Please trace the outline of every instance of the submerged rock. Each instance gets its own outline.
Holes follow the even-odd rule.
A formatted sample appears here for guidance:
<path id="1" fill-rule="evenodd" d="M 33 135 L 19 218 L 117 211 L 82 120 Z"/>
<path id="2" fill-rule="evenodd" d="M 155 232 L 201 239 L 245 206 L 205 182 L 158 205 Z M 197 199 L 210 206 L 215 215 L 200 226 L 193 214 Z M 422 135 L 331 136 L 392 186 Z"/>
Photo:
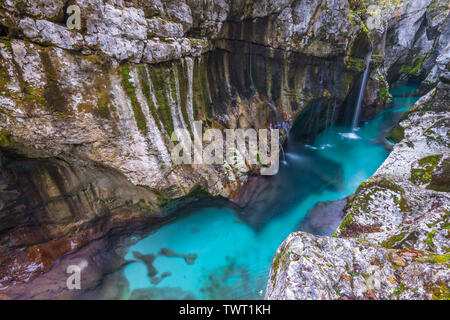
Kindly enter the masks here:
<path id="1" fill-rule="evenodd" d="M 196 255 L 198 254 L 183 254 L 175 253 L 172 249 L 166 248 L 162 248 L 159 252 L 158 254 L 161 255 L 168 257 L 180 257 L 184 259 L 187 264 L 193 264 L 198 256 Z"/>
<path id="2" fill-rule="evenodd" d="M 153 266 L 153 263 L 156 258 L 157 257 L 153 254 L 143 254 L 134 251 L 133 254 L 134 257 L 145 264 L 147 268 L 148 272 L 148 276 L 151 278 L 155 277 L 158 273 L 157 269 Z"/>
<path id="3" fill-rule="evenodd" d="M 349 198 L 345 198 L 337 200 L 319 203 L 309 211 L 306 217 L 300 224 L 295 231 L 301 231 L 309 233 L 314 235 L 325 236 L 331 236 L 336 228 L 340 225 L 345 215 L 344 210 Z"/>
<path id="4" fill-rule="evenodd" d="M 162 273 L 160 277 L 155 277 L 157 276 L 152 277 L 150 280 L 151 283 L 156 285 L 160 283 L 163 279 L 171 275 L 171 273 L 169 272 L 166 272 Z"/>

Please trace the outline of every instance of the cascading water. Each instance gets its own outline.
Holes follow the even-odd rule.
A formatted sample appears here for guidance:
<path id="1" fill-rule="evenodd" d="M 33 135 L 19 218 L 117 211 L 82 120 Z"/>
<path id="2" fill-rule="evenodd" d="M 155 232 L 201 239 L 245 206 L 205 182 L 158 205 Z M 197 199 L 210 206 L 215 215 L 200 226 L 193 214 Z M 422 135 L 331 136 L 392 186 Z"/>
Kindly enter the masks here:
<path id="1" fill-rule="evenodd" d="M 252 54 L 250 50 L 249 57 L 249 70 L 250 84 L 250 88 L 253 92 L 254 94 L 255 88 L 255 87 L 252 74 Z"/>
<path id="2" fill-rule="evenodd" d="M 362 81 L 356 107 L 355 112 L 353 117 L 352 126 L 353 131 L 357 130 L 361 109 L 365 91 L 367 84 L 370 68 L 370 65 L 372 53 L 371 50 L 365 58 L 366 68 L 364 72 L 363 79 Z"/>
<path id="3" fill-rule="evenodd" d="M 276 117 L 276 124 L 275 128 L 281 128 L 285 130 L 286 134 L 286 140 L 285 142 L 287 146 L 289 142 L 289 126 L 284 120 L 280 114 L 276 106 L 267 99 L 265 99 L 266 103 L 274 113 Z M 281 143 L 280 148 L 280 149 L 282 157 L 282 164 L 287 165 L 287 163 L 284 148 L 282 144 Z"/>

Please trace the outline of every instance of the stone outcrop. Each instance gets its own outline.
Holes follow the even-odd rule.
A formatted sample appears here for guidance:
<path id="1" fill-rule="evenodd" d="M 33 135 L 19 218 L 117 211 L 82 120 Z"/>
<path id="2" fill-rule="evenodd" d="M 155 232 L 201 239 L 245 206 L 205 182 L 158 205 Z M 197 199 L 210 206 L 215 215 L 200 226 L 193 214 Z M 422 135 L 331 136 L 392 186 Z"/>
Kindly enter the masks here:
<path id="1" fill-rule="evenodd" d="M 404 116 L 389 138 L 397 142 L 390 156 L 370 179 L 362 183 L 353 198 L 347 205 L 345 218 L 332 237 L 320 237 L 300 232 L 291 234 L 279 248 L 273 262 L 265 299 L 449 299 L 450 264 L 449 247 L 449 206 L 450 200 L 449 143 L 448 132 L 450 111 L 449 104 L 449 59 L 439 77 L 440 81 L 434 89 L 420 99 Z"/>

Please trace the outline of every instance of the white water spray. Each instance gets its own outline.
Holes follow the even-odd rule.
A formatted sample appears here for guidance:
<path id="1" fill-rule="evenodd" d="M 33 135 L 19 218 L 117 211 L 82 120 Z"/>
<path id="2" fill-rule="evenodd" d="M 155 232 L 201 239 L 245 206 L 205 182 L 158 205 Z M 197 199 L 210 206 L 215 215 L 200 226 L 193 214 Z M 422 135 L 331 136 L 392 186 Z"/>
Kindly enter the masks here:
<path id="1" fill-rule="evenodd" d="M 364 98 L 364 95 L 367 84 L 370 69 L 370 65 L 372 52 L 369 52 L 365 59 L 366 67 L 361 85 L 359 94 L 355 111 L 352 123 L 352 128 L 354 132 L 357 128 L 358 124 L 361 110 L 362 103 Z"/>

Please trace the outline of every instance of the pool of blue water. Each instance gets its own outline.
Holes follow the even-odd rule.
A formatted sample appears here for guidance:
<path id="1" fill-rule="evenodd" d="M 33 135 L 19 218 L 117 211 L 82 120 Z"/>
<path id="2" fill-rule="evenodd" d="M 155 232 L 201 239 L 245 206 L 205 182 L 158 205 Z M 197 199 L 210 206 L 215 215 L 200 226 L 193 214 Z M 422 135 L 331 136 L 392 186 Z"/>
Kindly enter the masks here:
<path id="1" fill-rule="evenodd" d="M 159 274 L 171 273 L 157 284 L 151 283 L 145 264 L 138 262 L 130 263 L 123 272 L 129 282 L 130 292 L 136 289 L 153 289 L 152 298 L 179 299 L 185 297 L 200 299 L 261 299 L 265 290 L 272 260 L 277 248 L 289 233 L 293 232 L 306 215 L 318 202 L 341 199 L 354 193 L 361 182 L 369 178 L 385 160 L 389 153 L 384 137 L 389 130 L 399 119 L 402 113 L 414 104 L 418 98 L 405 96 L 417 90 L 417 86 L 412 84 L 401 84 L 390 90 L 394 97 L 391 107 L 379 114 L 375 119 L 360 124 L 359 130 L 352 130 L 351 126 L 330 126 L 324 131 L 316 136 L 313 142 L 307 144 L 293 143 L 287 148 L 285 157 L 286 161 L 281 170 L 278 183 L 284 185 L 289 195 L 286 199 L 288 205 L 272 203 L 271 210 L 276 213 L 258 229 L 253 228 L 243 222 L 229 209 L 219 208 L 202 209 L 162 227 L 154 233 L 131 246 L 125 258 L 133 261 L 133 251 L 157 256 L 153 264 Z M 197 254 L 194 264 L 189 264 L 182 258 L 156 255 L 162 248 L 168 248 L 179 254 Z"/>

